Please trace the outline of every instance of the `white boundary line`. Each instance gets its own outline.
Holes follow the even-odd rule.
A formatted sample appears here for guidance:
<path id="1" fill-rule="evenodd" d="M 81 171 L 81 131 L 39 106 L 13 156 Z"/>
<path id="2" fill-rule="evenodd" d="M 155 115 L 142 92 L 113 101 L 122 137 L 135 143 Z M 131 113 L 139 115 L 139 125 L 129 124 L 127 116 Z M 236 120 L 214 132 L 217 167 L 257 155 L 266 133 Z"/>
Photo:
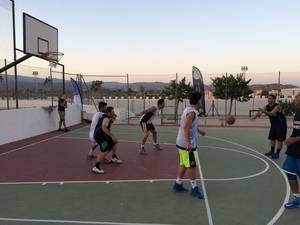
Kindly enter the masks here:
<path id="1" fill-rule="evenodd" d="M 272 162 L 282 175 L 286 184 L 286 195 L 284 201 L 282 205 L 278 211 L 275 215 L 267 224 L 268 225 L 273 225 L 276 223 L 283 213 L 285 209 L 284 204 L 286 202 L 289 200 L 290 193 L 290 189 L 288 181 L 286 176 L 280 167 L 273 161 L 267 157 L 263 154 L 251 148 L 225 139 L 221 138 L 214 137 L 210 136 L 206 136 L 207 138 L 221 141 L 229 143 L 246 149 L 256 153 L 257 154 L 267 159 Z"/>
<path id="2" fill-rule="evenodd" d="M 30 222 L 49 223 L 62 223 L 81 224 L 88 224 L 107 225 L 172 225 L 170 224 L 158 224 L 140 223 L 131 223 L 113 222 L 105 222 L 87 221 L 82 221 L 64 220 L 51 220 L 37 219 L 13 218 L 0 218 L 0 221 L 5 221 L 24 222 Z"/>
<path id="3" fill-rule="evenodd" d="M 57 138 L 63 138 L 61 137 L 67 133 L 62 133 L 64 134 L 60 134 L 49 138 L 44 139 L 40 141 L 34 142 L 30 144 L 26 145 L 23 146 L 15 149 L 10 150 L 6 152 L 1 153 L 0 156 L 0 157 L 5 155 L 8 154 L 21 150 L 28 147 L 33 146 L 37 144 L 41 143 Z M 79 128 L 75 130 L 70 131 L 69 133 L 71 133 L 78 130 L 85 128 L 86 127 L 82 127 L 80 128 Z"/>
<path id="4" fill-rule="evenodd" d="M 231 181 L 242 180 L 251 178 L 256 177 L 265 173 L 269 170 L 270 167 L 267 161 L 255 155 L 245 152 L 233 149 L 228 148 L 224 148 L 215 146 L 201 146 L 198 148 L 206 148 L 219 149 L 227 151 L 237 152 L 241 154 L 248 155 L 254 158 L 256 158 L 263 162 L 265 165 L 265 166 L 264 170 L 261 171 L 251 175 L 241 177 L 225 178 L 217 178 L 213 179 L 207 178 L 203 178 L 204 181 Z"/>
<path id="5" fill-rule="evenodd" d="M 196 155 L 196 160 L 198 165 L 198 169 L 201 181 L 202 191 L 203 191 L 204 199 L 206 207 L 206 209 L 209 225 L 213 225 L 213 223 L 211 211 L 208 199 L 208 196 L 206 190 L 205 183 L 203 179 L 204 179 L 202 172 L 199 156 L 198 155 L 198 151 Z"/>

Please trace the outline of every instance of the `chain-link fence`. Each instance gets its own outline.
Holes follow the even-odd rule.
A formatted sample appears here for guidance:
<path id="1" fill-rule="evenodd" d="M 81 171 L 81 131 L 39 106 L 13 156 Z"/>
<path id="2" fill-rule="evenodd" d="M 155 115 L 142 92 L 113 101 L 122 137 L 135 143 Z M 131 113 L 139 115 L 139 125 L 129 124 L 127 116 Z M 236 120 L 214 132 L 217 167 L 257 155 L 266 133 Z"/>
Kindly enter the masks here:
<path id="1" fill-rule="evenodd" d="M 126 118 L 119 121 L 121 123 L 138 123 L 139 119 L 132 116 L 143 111 L 153 105 L 156 105 L 159 98 L 165 97 L 165 107 L 162 113 L 162 117 L 157 118 L 157 123 L 170 124 L 176 124 L 180 118 L 182 111 L 188 104 L 188 100 L 186 99 L 176 105 L 176 101 L 164 96 L 163 90 L 169 85 L 172 80 L 179 82 L 186 77 L 186 84 L 191 83 L 192 79 L 191 74 L 178 73 L 170 74 L 133 74 L 105 75 L 92 75 L 72 73 L 65 72 L 65 92 L 72 103 L 72 91 L 70 81 L 71 78 L 77 81 L 81 89 L 83 102 L 84 106 L 84 110 L 90 117 L 96 110 L 97 105 L 99 101 L 105 101 L 110 105 L 121 110 Z M 300 73 L 296 72 L 249 73 L 245 74 L 245 80 L 251 79 L 249 86 L 252 91 L 249 101 L 241 102 L 235 99 L 230 102 L 230 96 L 219 98 L 214 98 L 214 87 L 212 84 L 212 80 L 218 77 L 226 76 L 225 73 L 202 73 L 205 86 L 206 118 L 206 123 L 209 124 L 211 119 L 213 125 L 230 113 L 238 118 L 247 118 L 258 109 L 266 105 L 267 101 L 266 97 L 269 92 L 278 95 L 280 101 L 292 101 L 294 97 L 299 91 L 300 82 L 299 77 Z M 17 80 L 19 103 L 19 108 L 42 106 L 57 105 L 57 99 L 63 92 L 63 74 L 59 67 L 54 69 L 30 66 L 23 64 L 18 64 L 18 73 Z M 1 74 L 0 83 L 0 109 L 10 109 L 15 108 L 15 80 L 13 68 Z M 0 60 L 0 67 L 12 62 L 8 60 Z M 228 72 L 227 76 L 231 76 Z"/>

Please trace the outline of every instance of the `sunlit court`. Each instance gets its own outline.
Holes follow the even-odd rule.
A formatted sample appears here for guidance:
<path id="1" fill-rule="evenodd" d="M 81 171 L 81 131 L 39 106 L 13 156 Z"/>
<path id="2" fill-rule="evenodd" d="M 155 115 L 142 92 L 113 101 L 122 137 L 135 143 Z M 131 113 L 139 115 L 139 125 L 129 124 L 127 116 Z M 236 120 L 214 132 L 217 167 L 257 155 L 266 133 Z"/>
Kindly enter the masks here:
<path id="1" fill-rule="evenodd" d="M 131 0 L 70 2 L 65 0 L 40 1 L 0 0 L 0 225 L 80 224 L 127 225 L 287 225 L 298 224 L 300 217 L 300 92 L 299 42 L 300 33 L 295 27 L 300 26 L 299 3 L 295 1 L 252 1 L 248 3 L 240 1 L 218 2 L 194 1 L 135 1 Z"/>

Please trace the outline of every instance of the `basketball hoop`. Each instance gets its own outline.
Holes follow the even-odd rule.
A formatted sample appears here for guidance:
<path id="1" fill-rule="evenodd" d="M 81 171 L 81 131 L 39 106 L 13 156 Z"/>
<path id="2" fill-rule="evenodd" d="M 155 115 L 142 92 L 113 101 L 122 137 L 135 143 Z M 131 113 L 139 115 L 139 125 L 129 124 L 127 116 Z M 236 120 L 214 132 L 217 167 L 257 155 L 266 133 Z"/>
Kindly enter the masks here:
<path id="1" fill-rule="evenodd" d="M 60 60 L 64 55 L 64 53 L 58 52 L 44 52 L 46 53 L 42 53 L 41 57 L 46 60 L 49 61 L 49 66 L 53 68 L 56 68 L 57 65 Z"/>

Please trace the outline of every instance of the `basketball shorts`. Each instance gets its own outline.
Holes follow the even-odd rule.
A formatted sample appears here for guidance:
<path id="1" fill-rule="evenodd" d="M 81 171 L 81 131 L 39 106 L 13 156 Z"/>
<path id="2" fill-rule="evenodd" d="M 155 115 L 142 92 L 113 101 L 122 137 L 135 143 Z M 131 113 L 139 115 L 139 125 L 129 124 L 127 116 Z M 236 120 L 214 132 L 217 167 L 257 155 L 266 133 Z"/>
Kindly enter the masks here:
<path id="1" fill-rule="evenodd" d="M 155 125 L 154 127 L 153 123 L 140 122 L 140 125 L 143 131 L 144 132 L 148 131 L 152 131 L 155 130 Z"/>
<path id="2" fill-rule="evenodd" d="M 281 126 L 271 126 L 269 133 L 269 137 L 268 135 L 269 140 L 273 140 L 271 141 L 278 140 L 276 141 L 282 142 L 286 139 L 287 131 L 287 126 L 283 126 L 285 125 Z"/>
<path id="3" fill-rule="evenodd" d="M 197 148 L 193 148 L 190 152 L 188 151 L 184 148 L 177 145 L 176 146 L 178 150 L 179 156 L 179 160 L 180 166 L 182 166 L 188 168 L 192 168 L 197 166 L 196 160 L 197 154 Z"/>
<path id="4" fill-rule="evenodd" d="M 101 135 L 102 136 L 94 137 L 96 143 L 99 145 L 101 153 L 102 152 L 106 152 L 111 150 L 115 144 L 115 143 L 111 138 L 107 136 Z"/>

